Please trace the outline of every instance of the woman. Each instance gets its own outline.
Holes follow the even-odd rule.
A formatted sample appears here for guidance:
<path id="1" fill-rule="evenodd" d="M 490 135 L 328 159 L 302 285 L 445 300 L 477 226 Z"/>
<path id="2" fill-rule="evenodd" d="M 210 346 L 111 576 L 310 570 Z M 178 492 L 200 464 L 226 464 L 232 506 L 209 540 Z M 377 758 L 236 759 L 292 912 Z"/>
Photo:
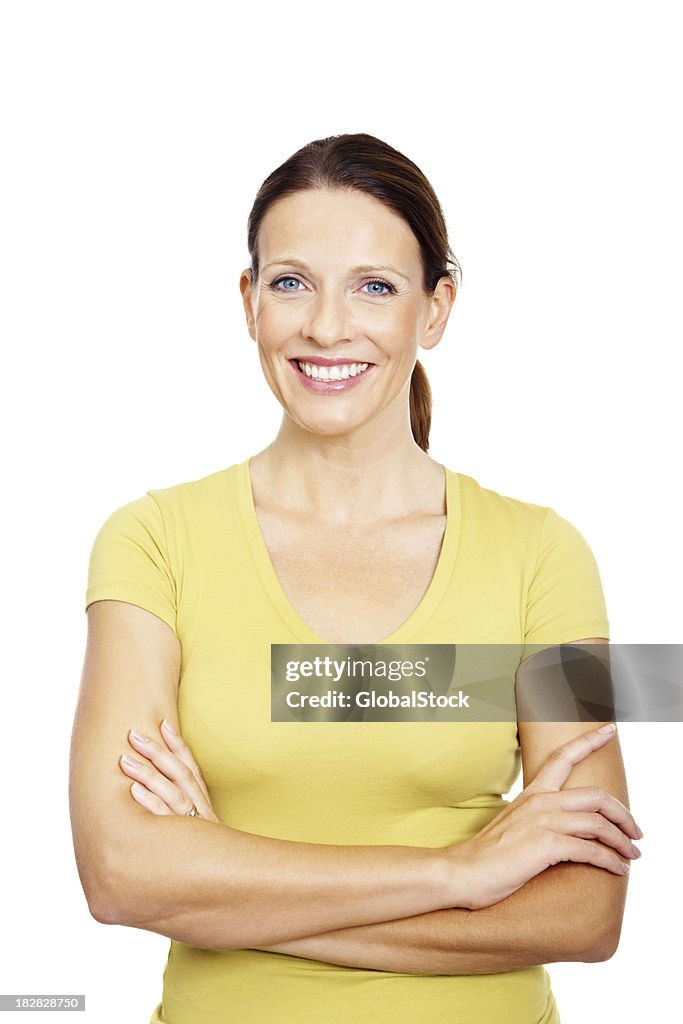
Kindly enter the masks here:
<path id="1" fill-rule="evenodd" d="M 251 211 L 248 236 L 251 266 L 240 279 L 247 324 L 269 386 L 284 410 L 280 431 L 264 451 L 199 480 L 149 492 L 112 513 L 94 540 L 87 583 L 88 644 L 72 744 L 71 805 L 77 865 L 95 919 L 154 931 L 172 938 L 161 1000 L 151 1020 L 171 1024 L 336 1021 L 544 1024 L 560 1020 L 543 963 L 608 958 L 618 943 L 628 868 L 640 832 L 628 809 L 622 761 L 615 735 L 581 723 L 270 721 L 271 644 L 519 644 L 607 643 L 609 629 L 597 566 L 581 533 L 552 509 L 500 495 L 429 457 L 430 390 L 416 354 L 439 343 L 455 298 L 458 273 L 439 204 L 428 181 L 412 161 L 372 135 L 356 134 L 317 140 L 296 153 L 264 181 Z M 509 806 L 504 799 L 522 763 L 525 789 Z"/>

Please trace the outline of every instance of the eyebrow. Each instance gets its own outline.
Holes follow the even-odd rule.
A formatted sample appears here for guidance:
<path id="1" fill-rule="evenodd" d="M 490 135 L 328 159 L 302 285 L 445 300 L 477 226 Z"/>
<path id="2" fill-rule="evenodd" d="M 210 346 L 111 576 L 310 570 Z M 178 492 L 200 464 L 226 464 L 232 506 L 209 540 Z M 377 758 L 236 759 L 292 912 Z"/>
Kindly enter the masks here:
<path id="1" fill-rule="evenodd" d="M 389 271 L 409 282 L 409 277 L 398 269 L 388 265 L 359 265 L 351 268 L 351 273 L 357 273 L 381 271 Z M 304 270 L 309 269 L 306 263 L 295 258 L 285 258 L 272 261 L 263 267 L 264 271 L 270 267 L 278 265 L 283 265 L 296 266 Z"/>

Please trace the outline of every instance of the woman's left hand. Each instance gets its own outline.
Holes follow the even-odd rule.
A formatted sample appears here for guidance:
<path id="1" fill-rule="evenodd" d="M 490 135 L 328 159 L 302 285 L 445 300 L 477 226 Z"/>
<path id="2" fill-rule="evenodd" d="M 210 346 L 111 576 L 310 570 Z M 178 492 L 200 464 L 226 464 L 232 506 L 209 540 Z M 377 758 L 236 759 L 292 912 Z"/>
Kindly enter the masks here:
<path id="1" fill-rule="evenodd" d="M 186 815 L 194 803 L 201 817 L 214 822 L 221 823 L 211 804 L 210 797 L 200 769 L 190 749 L 179 734 L 170 732 L 164 719 L 160 731 L 165 743 L 160 744 L 150 738 L 138 740 L 131 729 L 128 741 L 142 759 L 136 758 L 138 765 L 130 764 L 124 759 L 132 757 L 128 753 L 119 758 L 119 765 L 124 774 L 134 781 L 130 791 L 136 802 L 155 815 Z"/>

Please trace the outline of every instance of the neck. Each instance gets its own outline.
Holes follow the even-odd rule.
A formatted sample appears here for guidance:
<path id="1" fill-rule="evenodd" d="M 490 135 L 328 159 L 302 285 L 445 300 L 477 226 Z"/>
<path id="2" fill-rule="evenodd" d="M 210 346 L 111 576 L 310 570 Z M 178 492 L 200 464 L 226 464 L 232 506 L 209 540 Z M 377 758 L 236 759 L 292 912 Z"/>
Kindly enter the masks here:
<path id="1" fill-rule="evenodd" d="M 442 466 L 415 444 L 410 428 L 391 430 L 361 438 L 357 432 L 352 435 L 322 436 L 303 429 L 286 416 L 274 441 L 250 460 L 251 475 L 255 501 L 259 504 L 275 504 L 278 508 L 315 517 L 326 522 L 346 525 L 356 522 L 369 522 L 418 513 L 442 511 L 444 480 Z"/>

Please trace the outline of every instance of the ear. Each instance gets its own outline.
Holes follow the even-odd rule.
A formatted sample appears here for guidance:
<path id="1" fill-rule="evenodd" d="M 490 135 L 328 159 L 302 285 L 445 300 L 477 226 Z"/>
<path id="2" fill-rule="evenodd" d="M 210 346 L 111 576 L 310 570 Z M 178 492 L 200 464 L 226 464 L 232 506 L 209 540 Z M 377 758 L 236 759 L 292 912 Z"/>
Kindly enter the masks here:
<path id="1" fill-rule="evenodd" d="M 455 284 L 451 276 L 444 276 L 438 281 L 434 292 L 430 299 L 429 311 L 420 347 L 428 350 L 436 346 L 442 337 L 457 293 Z"/>
<path id="2" fill-rule="evenodd" d="M 252 340 L 256 340 L 255 329 L 255 321 L 252 298 L 252 292 L 251 269 L 247 267 L 242 273 L 240 277 L 239 285 L 242 296 L 246 318 L 248 331 Z"/>

